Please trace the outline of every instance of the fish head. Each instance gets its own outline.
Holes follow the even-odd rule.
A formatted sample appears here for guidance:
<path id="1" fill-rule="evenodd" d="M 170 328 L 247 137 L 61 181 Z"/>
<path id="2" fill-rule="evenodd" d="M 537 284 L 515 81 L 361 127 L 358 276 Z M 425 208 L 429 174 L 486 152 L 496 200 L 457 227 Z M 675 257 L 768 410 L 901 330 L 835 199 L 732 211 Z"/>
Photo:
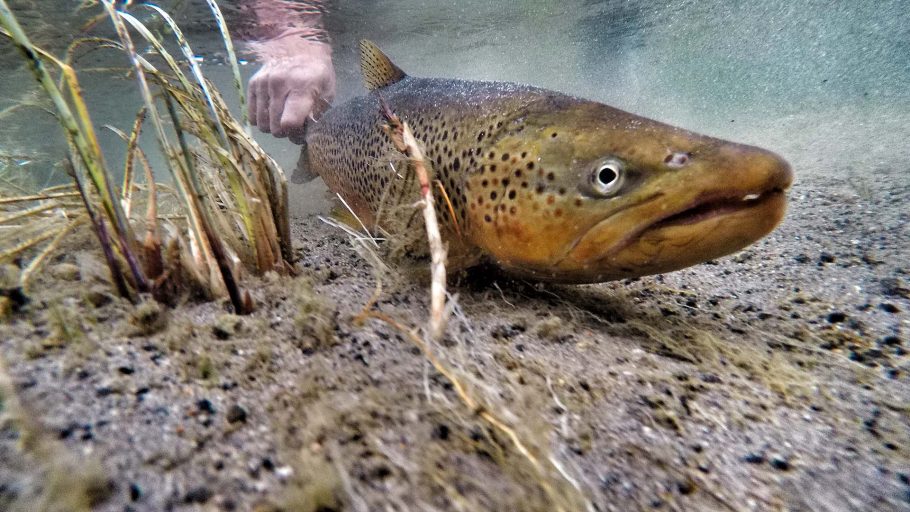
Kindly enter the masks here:
<path id="1" fill-rule="evenodd" d="M 549 281 L 572 283 L 598 282 L 654 274 L 680 269 L 738 251 L 770 233 L 784 217 L 787 190 L 793 179 L 789 163 L 770 151 L 697 134 L 596 103 L 552 97 L 541 105 L 532 106 L 507 121 L 480 157 L 477 170 L 468 177 L 467 205 L 473 240 L 502 267 L 516 274 Z"/>

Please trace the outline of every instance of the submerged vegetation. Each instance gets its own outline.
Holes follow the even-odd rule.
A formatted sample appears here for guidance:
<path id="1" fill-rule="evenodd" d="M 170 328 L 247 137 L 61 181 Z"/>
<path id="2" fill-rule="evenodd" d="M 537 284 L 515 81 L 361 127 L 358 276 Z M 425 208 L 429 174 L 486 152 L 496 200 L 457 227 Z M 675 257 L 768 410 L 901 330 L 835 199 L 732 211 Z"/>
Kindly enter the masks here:
<path id="1" fill-rule="evenodd" d="M 65 235 L 80 224 L 90 223 L 101 246 L 116 292 L 136 303 L 144 292 L 167 304 L 189 293 L 210 298 L 227 295 L 237 313 L 248 313 L 253 307 L 249 294 L 240 285 L 245 272 L 293 272 L 287 208 L 287 187 L 283 172 L 230 113 L 220 94 L 205 79 L 186 39 L 168 14 L 154 5 L 142 6 L 161 19 L 175 38 L 183 57 L 180 61 L 167 50 L 165 41 L 151 32 L 137 17 L 116 8 L 110 0 L 100 2 L 116 30 L 117 39 L 83 38 L 74 41 L 61 59 L 33 45 L 4 0 L 0 0 L 0 17 L 4 33 L 18 48 L 54 106 L 54 113 L 63 128 L 70 150 L 63 164 L 73 183 L 32 194 L 5 193 L 1 199 L 4 248 L 0 258 L 6 263 L 32 253 L 21 274 L 19 288 L 27 288 L 29 278 Z M 129 134 L 108 126 L 123 138 L 127 148 L 120 187 L 114 182 L 116 174 L 100 150 L 97 133 L 84 100 L 74 62 L 84 47 L 114 49 L 126 53 L 144 103 Z M 146 123 L 150 122 L 175 188 L 156 183 L 148 158 L 137 142 Z M 233 66 L 237 87 L 242 89 L 232 44 L 216 2 L 208 2 L 222 32 Z M 133 42 L 136 33 L 151 49 L 140 56 Z M 166 198 L 174 205 L 173 211 L 160 211 Z"/>

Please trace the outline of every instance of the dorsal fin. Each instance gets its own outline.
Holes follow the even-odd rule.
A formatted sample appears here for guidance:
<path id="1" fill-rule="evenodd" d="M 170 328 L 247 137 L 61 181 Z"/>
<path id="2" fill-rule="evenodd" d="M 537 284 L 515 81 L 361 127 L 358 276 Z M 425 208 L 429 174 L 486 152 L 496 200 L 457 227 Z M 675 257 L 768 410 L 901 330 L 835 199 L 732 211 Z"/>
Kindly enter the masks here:
<path id="1" fill-rule="evenodd" d="M 391 61 L 379 48 L 376 44 L 368 40 L 360 40 L 361 63 L 361 67 L 364 80 L 367 89 L 371 91 L 385 87 L 395 83 L 406 77 L 406 74 Z"/>

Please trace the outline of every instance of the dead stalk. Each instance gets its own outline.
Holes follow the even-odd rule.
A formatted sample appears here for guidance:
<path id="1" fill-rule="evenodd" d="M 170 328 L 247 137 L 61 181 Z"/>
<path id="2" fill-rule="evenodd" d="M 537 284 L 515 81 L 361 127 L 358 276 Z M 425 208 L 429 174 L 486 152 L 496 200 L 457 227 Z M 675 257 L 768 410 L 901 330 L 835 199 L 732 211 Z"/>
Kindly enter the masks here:
<path id="1" fill-rule="evenodd" d="M 422 210 L 431 254 L 431 312 L 429 330 L 430 337 L 434 340 L 440 339 L 444 332 L 447 318 L 445 311 L 446 285 L 446 272 L 445 268 L 446 250 L 442 240 L 436 215 L 432 190 L 429 177 L 421 150 L 408 125 L 393 113 L 380 95 L 381 111 L 388 124 L 383 127 L 398 151 L 406 156 L 413 167 L 419 182 L 421 200 L 419 204 Z"/>

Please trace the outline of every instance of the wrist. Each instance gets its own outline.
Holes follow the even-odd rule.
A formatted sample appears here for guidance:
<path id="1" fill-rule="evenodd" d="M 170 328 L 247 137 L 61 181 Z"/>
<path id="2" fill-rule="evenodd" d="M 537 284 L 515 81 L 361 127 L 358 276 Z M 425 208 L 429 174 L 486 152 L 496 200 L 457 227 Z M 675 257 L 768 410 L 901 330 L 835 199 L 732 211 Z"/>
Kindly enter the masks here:
<path id="1" fill-rule="evenodd" d="M 259 59 L 265 61 L 283 60 L 294 58 L 321 59 L 331 61 L 332 48 L 329 43 L 312 39 L 312 31 L 308 29 L 288 29 L 277 37 L 264 41 L 250 42 L 249 46 L 252 52 L 256 54 Z"/>

